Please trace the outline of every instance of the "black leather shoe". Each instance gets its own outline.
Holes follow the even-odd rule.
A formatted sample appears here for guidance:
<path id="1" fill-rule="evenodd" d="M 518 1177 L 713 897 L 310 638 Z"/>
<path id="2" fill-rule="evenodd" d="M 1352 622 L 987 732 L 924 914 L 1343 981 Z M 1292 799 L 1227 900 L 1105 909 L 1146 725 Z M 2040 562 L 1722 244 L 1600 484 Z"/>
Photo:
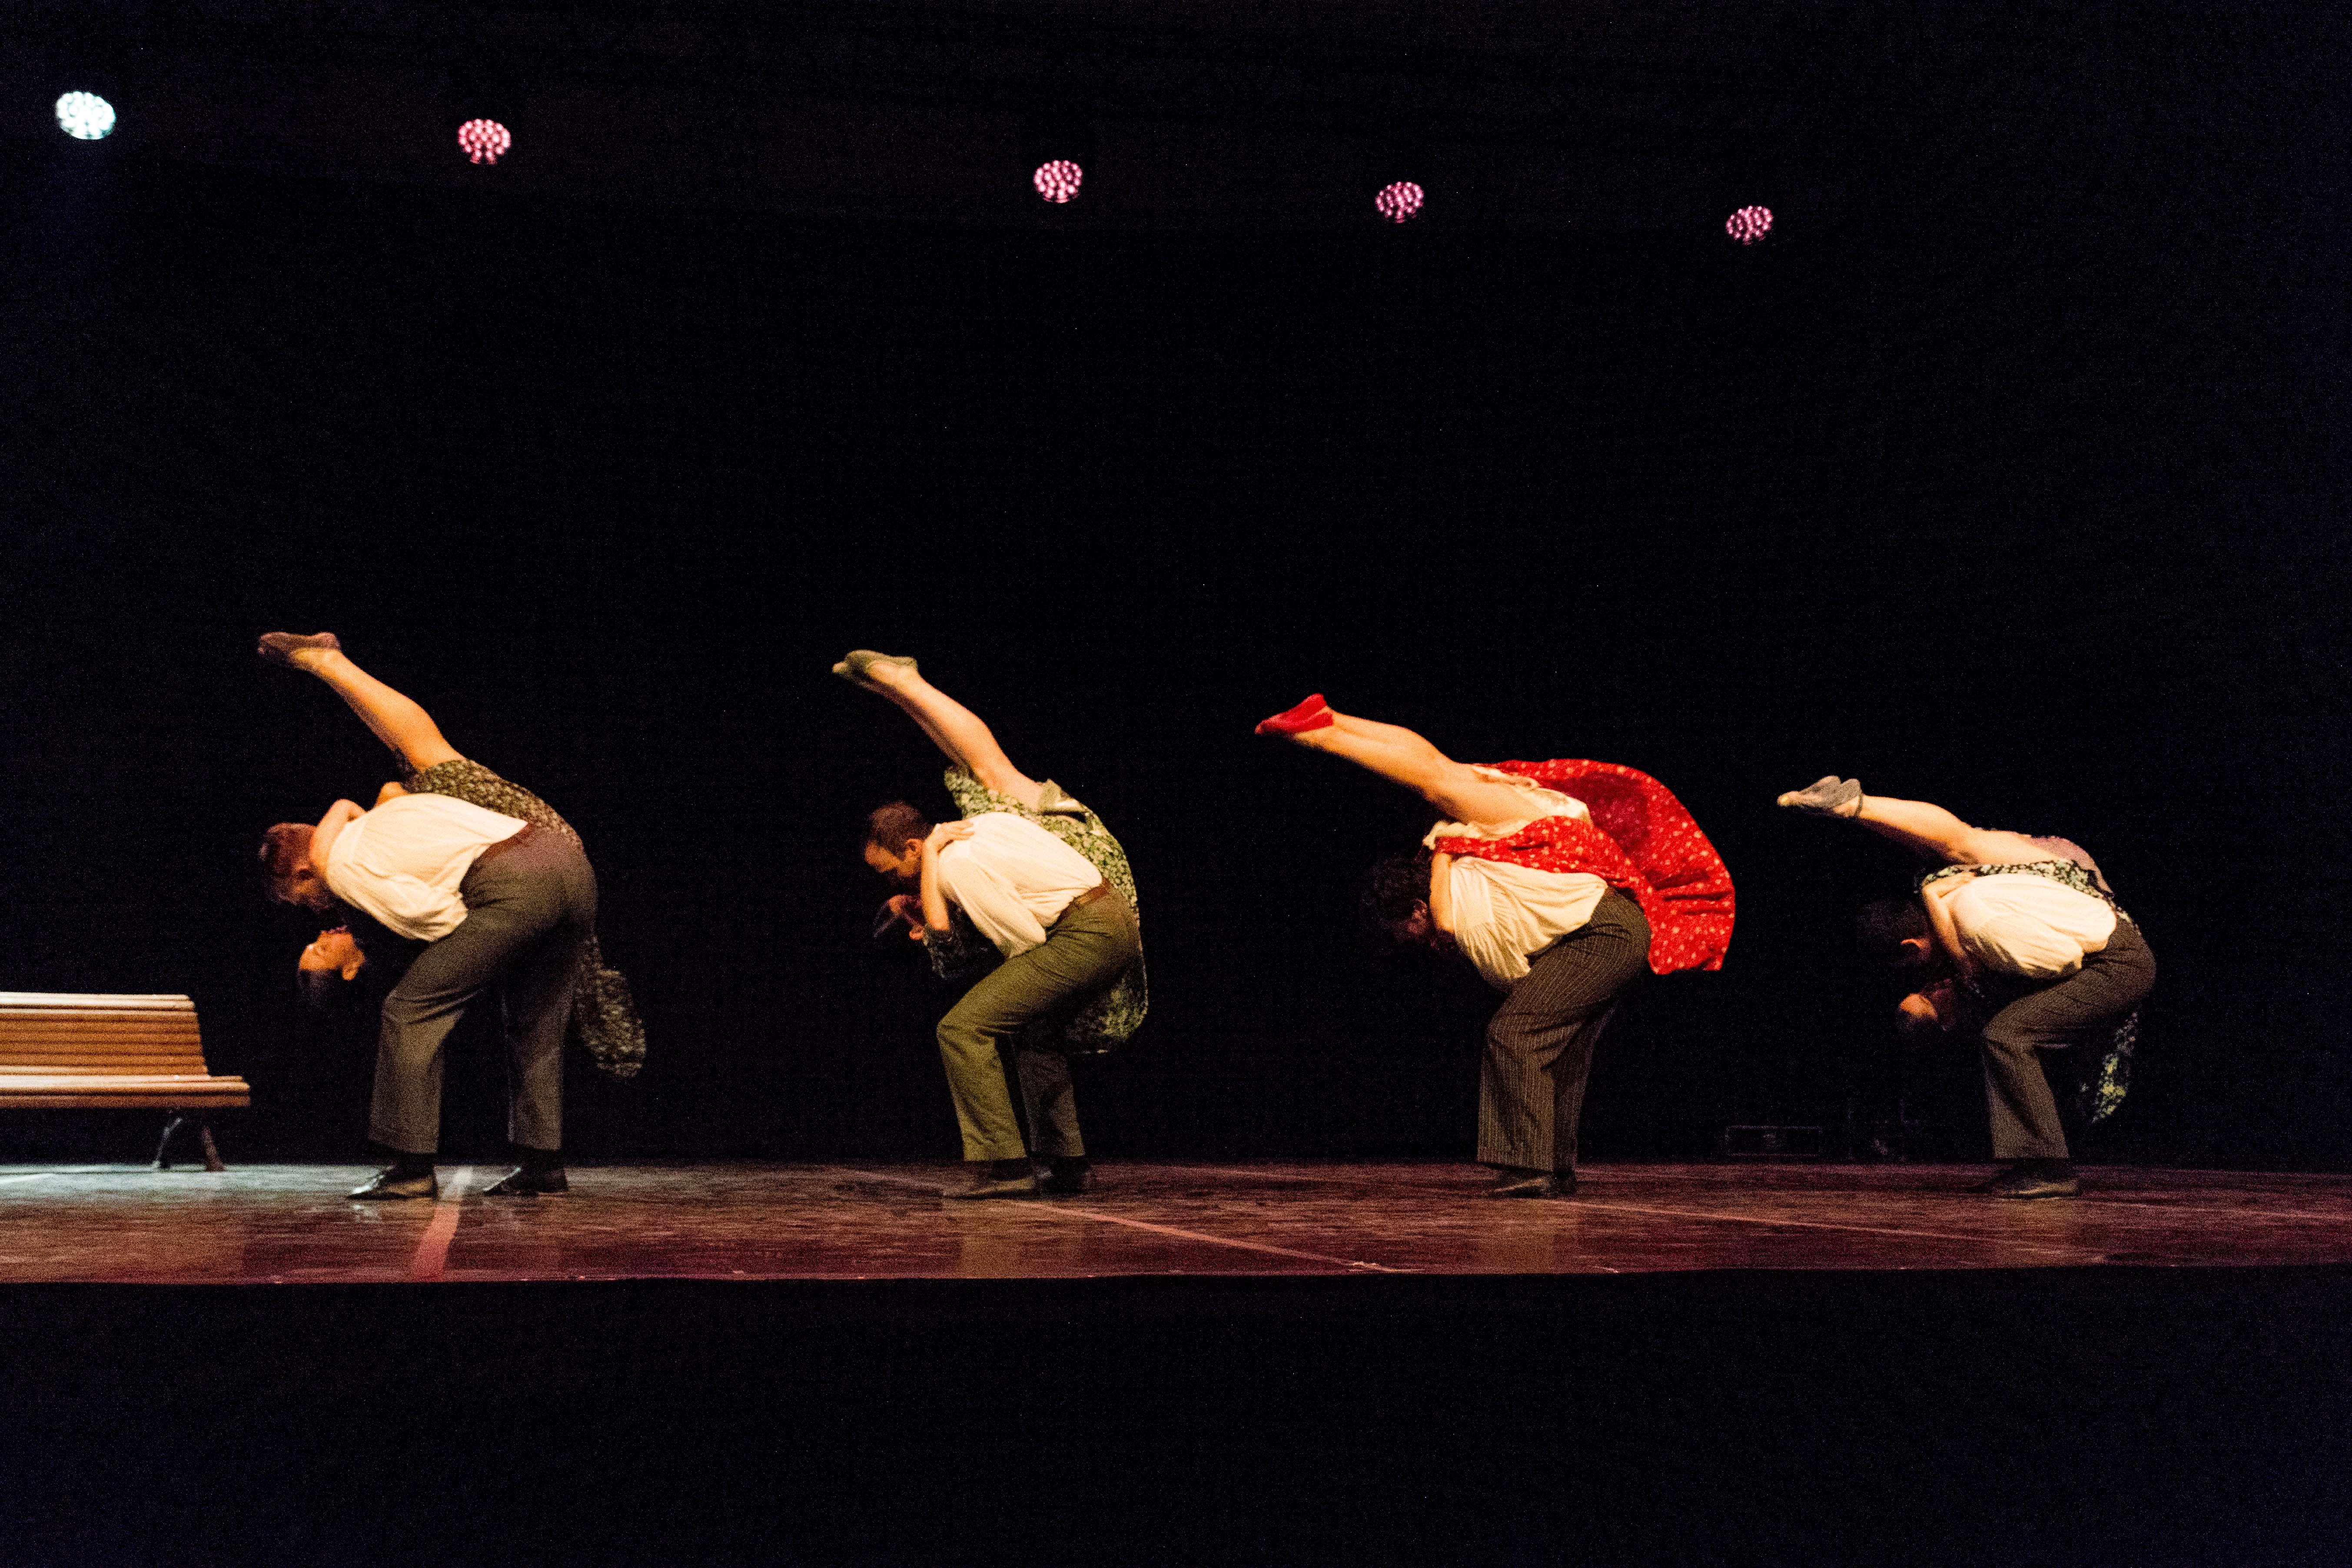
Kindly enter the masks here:
<path id="1" fill-rule="evenodd" d="M 379 1172 L 364 1184 L 351 1191 L 348 1195 L 353 1201 L 409 1200 L 415 1199 L 435 1200 L 438 1197 L 437 1174 L 430 1170 L 415 1174 L 400 1174 L 394 1166 Z"/>
<path id="2" fill-rule="evenodd" d="M 1576 1191 L 1576 1179 L 1572 1173 L 1548 1173 L 1513 1169 L 1503 1172 L 1486 1194 L 1494 1198 L 1559 1198 L 1573 1196 Z"/>
<path id="3" fill-rule="evenodd" d="M 482 1191 L 485 1197 L 535 1197 L 542 1195 L 557 1195 L 569 1193 L 565 1169 L 559 1167 L 533 1171 L 520 1167 Z"/>
<path id="4" fill-rule="evenodd" d="M 1091 1186 L 1090 1163 L 1084 1157 L 1052 1157 L 1049 1172 L 1039 1184 L 1041 1192 L 1059 1195 L 1077 1195 L 1087 1192 Z"/>
<path id="5" fill-rule="evenodd" d="M 2033 1199 L 2078 1195 L 2081 1187 L 2069 1160 L 2041 1160 L 2018 1161 L 1977 1189 L 2001 1198 Z"/>

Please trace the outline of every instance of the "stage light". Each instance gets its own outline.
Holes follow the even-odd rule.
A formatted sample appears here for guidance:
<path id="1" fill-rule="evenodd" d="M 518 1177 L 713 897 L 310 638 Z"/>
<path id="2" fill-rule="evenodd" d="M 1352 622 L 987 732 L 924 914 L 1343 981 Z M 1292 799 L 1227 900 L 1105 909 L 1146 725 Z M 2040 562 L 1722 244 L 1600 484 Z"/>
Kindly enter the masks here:
<path id="1" fill-rule="evenodd" d="M 472 163 L 495 164 L 512 146 L 512 136 L 505 126 L 490 119 L 473 119 L 458 127 L 457 142 Z"/>
<path id="2" fill-rule="evenodd" d="M 116 126 L 117 117 L 114 108 L 102 97 L 84 91 L 68 91 L 56 100 L 55 112 L 59 127 L 69 136 L 81 141 L 98 141 L 110 134 Z"/>
<path id="3" fill-rule="evenodd" d="M 1726 226 L 1727 233 L 1741 245 L 1752 245 L 1765 237 L 1772 226 L 1773 215 L 1767 206 L 1748 205 L 1738 209 L 1730 216 Z"/>
<path id="4" fill-rule="evenodd" d="M 1381 216 L 1393 223 L 1402 224 L 1414 217 L 1423 206 L 1424 192 L 1419 184 L 1409 181 L 1399 181 L 1386 185 L 1376 195 L 1374 205 Z"/>
<path id="5" fill-rule="evenodd" d="M 1033 174 L 1033 184 L 1041 196 L 1049 203 L 1066 204 L 1078 193 L 1083 178 L 1083 170 L 1077 163 L 1065 159 L 1053 159 L 1041 163 Z"/>

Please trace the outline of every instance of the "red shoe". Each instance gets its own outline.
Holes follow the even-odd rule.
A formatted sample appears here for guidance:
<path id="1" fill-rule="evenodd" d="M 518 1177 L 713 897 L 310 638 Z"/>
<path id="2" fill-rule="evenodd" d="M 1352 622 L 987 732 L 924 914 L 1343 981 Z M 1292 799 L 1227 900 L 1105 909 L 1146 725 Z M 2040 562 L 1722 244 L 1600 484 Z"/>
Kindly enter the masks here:
<path id="1" fill-rule="evenodd" d="M 1311 695 L 1292 708 L 1261 721 L 1254 729 L 1259 734 L 1295 734 L 1327 727 L 1335 722 L 1335 715 L 1321 693 Z"/>

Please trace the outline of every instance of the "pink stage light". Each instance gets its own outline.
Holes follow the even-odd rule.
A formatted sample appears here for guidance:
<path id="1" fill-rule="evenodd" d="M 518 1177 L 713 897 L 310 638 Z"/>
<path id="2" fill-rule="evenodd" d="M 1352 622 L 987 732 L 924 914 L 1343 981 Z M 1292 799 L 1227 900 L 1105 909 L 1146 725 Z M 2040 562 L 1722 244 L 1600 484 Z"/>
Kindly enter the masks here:
<path id="1" fill-rule="evenodd" d="M 1727 233 L 1741 245 L 1752 245 L 1765 237 L 1772 226 L 1773 215 L 1767 206 L 1748 205 L 1738 209 L 1730 216 L 1726 226 Z"/>
<path id="2" fill-rule="evenodd" d="M 1418 184 L 1401 180 L 1384 186 L 1375 196 L 1375 207 L 1381 216 L 1393 223 L 1402 224 L 1414 217 L 1421 210 L 1424 202 L 1424 191 Z"/>
<path id="3" fill-rule="evenodd" d="M 473 119 L 459 126 L 457 133 L 458 145 L 475 164 L 495 164 L 499 157 L 510 150 L 513 139 L 507 128 L 496 121 L 486 119 Z"/>
<path id="4" fill-rule="evenodd" d="M 1048 202 L 1058 205 L 1068 203 L 1078 193 L 1083 178 L 1083 172 L 1079 164 L 1069 160 L 1055 159 L 1044 163 L 1034 172 L 1033 184 L 1040 195 Z"/>

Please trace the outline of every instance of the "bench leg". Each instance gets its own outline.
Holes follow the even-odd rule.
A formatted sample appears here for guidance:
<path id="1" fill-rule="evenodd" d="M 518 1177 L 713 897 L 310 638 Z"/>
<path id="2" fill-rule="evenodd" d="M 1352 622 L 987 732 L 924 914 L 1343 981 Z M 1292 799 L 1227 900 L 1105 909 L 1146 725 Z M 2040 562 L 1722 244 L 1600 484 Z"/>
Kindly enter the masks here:
<path id="1" fill-rule="evenodd" d="M 166 1171 L 170 1169 L 169 1150 L 172 1140 L 185 1120 L 184 1112 L 172 1112 L 168 1116 L 157 1146 L 152 1168 L 156 1171 Z"/>
<path id="2" fill-rule="evenodd" d="M 217 1149 L 208 1122 L 202 1122 L 200 1126 L 201 1144 L 205 1168 L 207 1172 L 215 1173 L 225 1172 L 226 1168 Z"/>

